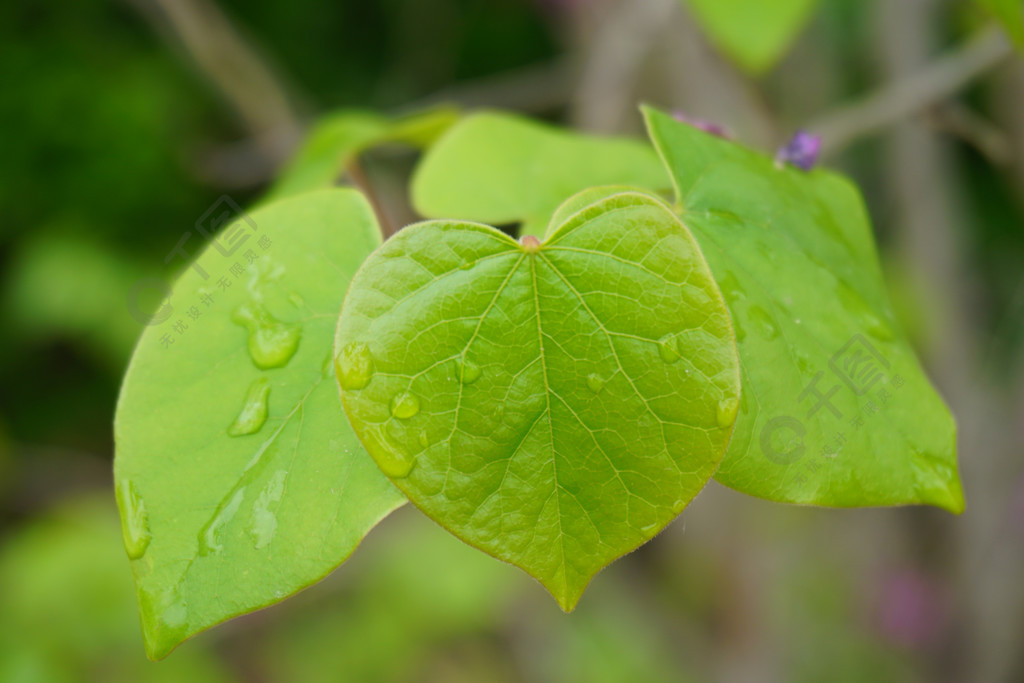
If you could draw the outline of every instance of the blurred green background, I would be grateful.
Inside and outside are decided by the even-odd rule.
[[[1010,55],[977,3],[960,0],[820,0],[777,65],[753,76],[732,65],[678,0],[380,0],[376,2],[149,0],[90,2],[11,0],[0,5],[0,553],[0,681],[1024,681],[1024,208],[1024,59]],[[111,489],[112,417],[121,376],[141,327],[127,309],[128,290],[142,275],[172,277],[184,264],[164,258],[207,208],[225,193],[244,206],[257,200],[318,115],[350,107],[400,113],[428,103],[505,107],[598,133],[640,134],[640,100],[725,124],[741,139],[770,152],[801,126],[825,133],[827,163],[852,175],[867,196],[893,295],[933,378],[957,415],[968,511],[959,518],[931,509],[834,511],[771,505],[712,484],[664,534],[599,575],[577,611],[568,617],[526,576],[463,545],[409,508],[388,518],[334,576],[283,604],[224,625],[186,644],[158,665],[146,661]],[[414,220],[402,190],[416,156],[409,150],[381,149],[365,154],[361,163],[390,223]],[[967,64],[975,70],[949,88],[935,88],[933,80]],[[866,110],[848,107],[882,88],[890,106]]]

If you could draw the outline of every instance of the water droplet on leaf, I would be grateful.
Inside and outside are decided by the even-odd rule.
[[[891,329],[881,321],[871,315],[869,318],[864,321],[866,330],[870,336],[880,341],[891,341],[893,337]]]
[[[199,555],[206,556],[219,552],[224,548],[221,539],[222,529],[233,518],[241,504],[244,497],[245,487],[242,487],[233,495],[227,503],[219,506],[213,517],[200,531],[198,536],[199,546]]]
[[[401,419],[409,419],[416,415],[419,411],[420,406],[419,399],[414,395],[408,392],[404,392],[395,396],[391,402],[391,412],[394,417]]]
[[[127,553],[130,559],[135,560],[144,556],[151,540],[151,533],[148,526],[148,516],[145,506],[134,485],[127,479],[119,479],[116,488],[116,493],[121,513],[123,542]]]
[[[678,342],[676,334],[669,334],[662,337],[658,342],[659,348],[659,353],[663,361],[667,363],[673,363],[682,358],[678,348]]]
[[[287,472],[279,469],[274,475],[258,496],[253,508],[250,531],[256,549],[261,549],[270,543],[276,531],[277,525],[276,512],[270,509],[273,504],[279,502],[283,494]]]
[[[461,381],[465,384],[471,384],[477,380],[481,375],[481,371],[480,367],[470,361],[464,359],[460,365],[460,375]]]
[[[595,394],[600,393],[606,383],[606,380],[596,373],[591,373],[587,378],[586,382],[589,390]]]
[[[378,456],[378,466],[383,473],[390,478],[406,478],[410,473],[414,464],[412,459],[402,453],[390,451]]]
[[[282,367],[287,364],[296,352],[301,336],[300,325],[283,323],[269,314],[260,304],[250,301],[239,306],[232,315],[232,320],[249,331],[248,348],[250,356],[257,368],[266,369]]]
[[[418,439],[420,446],[425,449],[429,447],[430,443],[429,438],[425,430],[420,432]]]
[[[169,606],[164,610],[162,618],[163,623],[168,627],[175,628],[185,625],[187,617],[187,609],[184,603],[178,602]]]
[[[735,397],[728,397],[722,399],[719,403],[717,409],[717,422],[720,427],[726,427],[730,426],[735,422],[739,408],[739,399]]]
[[[264,376],[253,381],[248,390],[244,405],[227,432],[231,436],[241,436],[248,435],[258,432],[264,424],[268,416],[268,399],[270,388],[268,381]]]
[[[173,638],[177,639],[184,638],[184,633],[187,629],[188,611],[186,605],[179,592],[179,586],[170,586],[156,591],[140,587],[139,600],[140,610],[152,620],[160,623],[162,630],[168,631],[162,637],[169,639]]]
[[[353,342],[345,347],[335,360],[335,369],[340,386],[346,390],[356,390],[364,388],[369,383],[374,371],[373,362],[369,347],[365,343]]]

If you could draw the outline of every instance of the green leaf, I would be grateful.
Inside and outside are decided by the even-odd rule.
[[[458,111],[450,107],[438,107],[392,120],[376,113],[357,111],[343,111],[323,117],[312,129],[297,154],[282,172],[268,193],[267,198],[272,200],[311,190],[333,186],[351,161],[361,152],[369,147],[389,142],[402,143],[416,147],[427,147],[458,119]]]
[[[700,491],[717,467],[729,438],[738,405],[739,379],[734,336],[722,298],[691,235],[661,200],[638,193],[621,193],[583,208],[550,233],[543,244],[531,236],[521,245],[495,229],[480,224],[434,221],[408,227],[376,251],[356,274],[342,310],[336,342],[338,376],[345,408],[358,436],[380,467],[419,508],[461,539],[537,577],[565,610],[573,608],[594,573],[655,535]]]
[[[748,73],[756,74],[768,70],[779,60],[808,19],[818,0],[702,0],[686,0],[695,17],[711,41],[729,58]]]
[[[468,116],[451,128],[426,154],[414,174],[412,185],[413,205],[425,217],[481,221],[496,225],[524,222],[521,234],[541,235],[555,209],[571,195],[595,185],[627,185],[656,189],[668,189],[668,181],[654,151],[645,143],[627,139],[586,136],[567,132],[517,116],[492,111]]]
[[[810,173],[775,165],[770,158],[703,132],[652,109],[645,109],[650,134],[677,186],[679,214],[700,245],[729,306],[737,336],[743,376],[743,398],[735,433],[716,479],[734,489],[776,501],[841,506],[929,503],[959,513],[964,503],[956,466],[954,421],[923,372],[894,315],[881,274],[865,207],[855,187],[842,177],[819,169]]]
[[[84,672],[103,672],[102,680],[117,681],[178,682],[188,680],[216,682],[234,680],[212,650],[193,647],[156,668],[143,656],[130,576],[118,551],[121,543],[117,512],[109,495],[92,495],[62,500],[56,508],[33,512],[32,518],[7,529],[0,551],[0,615],[0,681],[82,682]]]
[[[147,651],[152,658],[162,657],[183,639],[226,619],[266,606],[322,578],[347,557],[370,529],[404,500],[365,454],[345,421],[331,374],[334,324],[351,274],[380,240],[375,220],[365,200],[353,190],[323,190],[274,203],[230,225],[177,282],[168,300],[174,314],[144,332],[124,381],[117,412],[115,474],[125,540],[137,586]]]
[[[1001,24],[1017,47],[1024,47],[1024,3],[1020,0],[978,0],[989,14]]]

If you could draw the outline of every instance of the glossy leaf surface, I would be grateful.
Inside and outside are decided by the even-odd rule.
[[[657,534],[700,490],[718,467],[738,409],[739,377],[734,336],[722,298],[691,235],[660,199],[629,191],[598,201],[570,216],[541,243],[530,236],[521,245],[495,229],[479,224],[434,221],[407,227],[374,253],[355,276],[339,321],[336,364],[343,402],[358,436],[381,468],[419,508],[463,540],[527,571],[545,585],[564,609],[572,609],[595,572]]]
[[[736,431],[716,479],[740,491],[778,501],[838,506],[928,503],[959,513],[964,505],[956,464],[955,425],[949,412],[923,372],[892,311],[878,263],[868,217],[858,192],[846,179],[823,170],[808,172],[779,166],[766,156],[700,131],[656,110],[646,109],[649,131],[677,186],[679,215],[698,241],[729,306],[738,339],[743,377],[743,397]]]
[[[366,533],[404,499],[364,452],[346,422],[333,380],[332,347],[337,314],[351,275],[380,240],[375,220],[363,197],[353,190],[324,190],[271,204],[229,225],[177,281],[167,302],[172,315],[144,331],[125,379],[116,416],[116,483],[125,541],[137,585],[147,651],[154,659],[165,655],[182,640],[225,619],[271,604],[325,576],[351,553]]]

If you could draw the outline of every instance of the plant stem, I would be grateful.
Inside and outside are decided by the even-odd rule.
[[[823,137],[823,154],[835,153],[858,139],[880,132],[894,123],[912,116],[934,104],[950,97],[974,80],[1009,58],[1013,53],[1013,48],[999,29],[993,28],[985,31],[963,46],[940,58],[913,74],[901,77],[858,102],[841,108],[806,126],[808,130]]]

